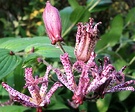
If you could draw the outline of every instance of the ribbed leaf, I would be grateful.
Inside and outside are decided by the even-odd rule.
[[[4,48],[9,49],[16,52],[19,51],[23,50],[28,46],[32,44],[39,43],[50,43],[50,39],[49,41],[48,37],[36,37],[32,38],[15,38],[11,40],[5,42],[0,45],[0,48]]]
[[[23,106],[19,106],[11,105],[13,106],[8,106],[0,107],[0,112],[25,112],[23,111],[30,109],[28,108]]]
[[[5,42],[9,40],[14,39],[14,37],[10,37],[6,38],[1,38],[0,41],[0,45]]]
[[[56,47],[49,44],[34,44],[30,46],[28,46],[25,50],[25,52],[31,51],[30,50],[34,45],[35,52],[33,53],[37,53],[40,57],[41,56],[48,58],[59,58],[60,57],[60,53],[61,55],[62,53],[59,48],[56,48]],[[64,46],[64,48],[66,51],[67,52],[68,52],[71,57],[74,58],[75,56],[74,55],[74,51],[73,53],[74,49],[72,47]]]
[[[14,55],[10,55],[10,50],[0,48],[0,79],[1,79],[7,75],[15,69],[17,65],[21,62],[21,58],[18,56]]]

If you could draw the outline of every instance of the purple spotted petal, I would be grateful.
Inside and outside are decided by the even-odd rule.
[[[24,106],[33,107],[37,107],[36,103],[33,99],[32,101],[32,98],[19,92],[15,90],[11,87],[5,83],[3,82],[2,81],[2,86],[8,91],[14,102],[15,101],[16,101],[24,105]]]
[[[69,85],[67,80],[65,74],[64,74],[58,69],[54,69],[55,74],[56,72],[57,77],[62,84],[66,86],[69,90],[74,91],[74,89],[70,86]]]
[[[43,80],[40,90],[40,95],[42,99],[45,97],[47,91],[48,85],[48,79],[49,73],[52,68],[51,66],[48,66],[45,74],[43,78]]]
[[[64,53],[64,54],[60,56],[61,61],[63,65],[66,76],[68,84],[72,89],[73,90],[75,90],[76,86],[75,79],[74,80],[74,75],[72,74],[72,70],[71,63],[69,58],[68,53]]]

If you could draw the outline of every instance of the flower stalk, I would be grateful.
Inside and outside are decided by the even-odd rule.
[[[63,47],[61,43],[62,42],[57,42],[57,44],[60,49],[63,53],[67,53],[66,52]]]

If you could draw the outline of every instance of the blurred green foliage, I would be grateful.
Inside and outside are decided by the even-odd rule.
[[[45,71],[45,66],[37,62],[37,57],[41,56],[45,58],[48,62],[57,67],[60,66],[59,61],[59,56],[61,53],[58,48],[55,47],[50,44],[50,40],[46,36],[44,26],[42,19],[42,13],[44,9],[46,1],[42,0],[20,0],[16,1],[10,0],[9,1],[1,0],[0,3],[0,53],[0,82],[4,81],[18,90],[26,94],[27,94],[27,91],[23,89],[24,83],[24,72],[23,68],[27,66],[32,66],[37,74],[42,76]],[[53,5],[59,9],[62,21],[62,26],[63,28],[62,35],[65,41],[64,45],[65,49],[70,55],[73,60],[75,60],[74,53],[73,54],[75,40],[76,28],[76,24],[79,22],[88,22],[89,17],[93,17],[96,22],[102,21],[102,25],[99,26],[100,32],[100,39],[97,44],[95,50],[97,54],[97,59],[105,56],[109,56],[113,64],[119,70],[123,66],[127,65],[127,68],[125,72],[126,76],[126,80],[131,79],[135,79],[135,12],[134,1],[130,0],[119,0],[121,1],[113,0],[49,0]],[[63,88],[58,90],[53,96],[51,100],[52,103],[47,107],[46,111],[53,112],[77,112],[75,111],[84,112],[112,112],[116,111],[123,112],[135,112],[135,92],[121,92],[108,95],[103,99],[99,99],[96,101],[92,101],[86,102],[77,109],[71,108],[66,101],[67,99],[71,99],[72,93],[67,90]],[[10,106],[0,107],[0,112],[27,112],[31,111],[35,112],[35,109],[28,108],[24,107],[17,103],[13,104],[15,105]],[[3,102],[9,99],[8,94],[0,84],[0,101]],[[34,53],[30,53],[33,46],[34,48]],[[55,74],[53,76],[55,79]]]

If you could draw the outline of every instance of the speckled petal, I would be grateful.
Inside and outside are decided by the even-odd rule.
[[[68,84],[68,86],[69,86],[73,89],[71,90],[75,90],[76,86],[75,80],[74,79],[74,75],[72,74],[72,70],[71,63],[69,58],[68,53],[64,53],[64,54],[60,56],[61,61],[63,65],[66,76]]]
[[[34,100],[30,97],[19,92],[15,90],[7,84],[3,82],[2,81],[2,86],[8,91],[10,95],[13,100],[14,101],[18,102],[24,105],[24,106],[33,107],[38,107],[38,106]]]
[[[48,79],[49,73],[52,68],[51,66],[48,66],[45,74],[43,78],[43,82],[40,89],[40,95],[42,99],[45,97],[47,91],[48,85]]]

